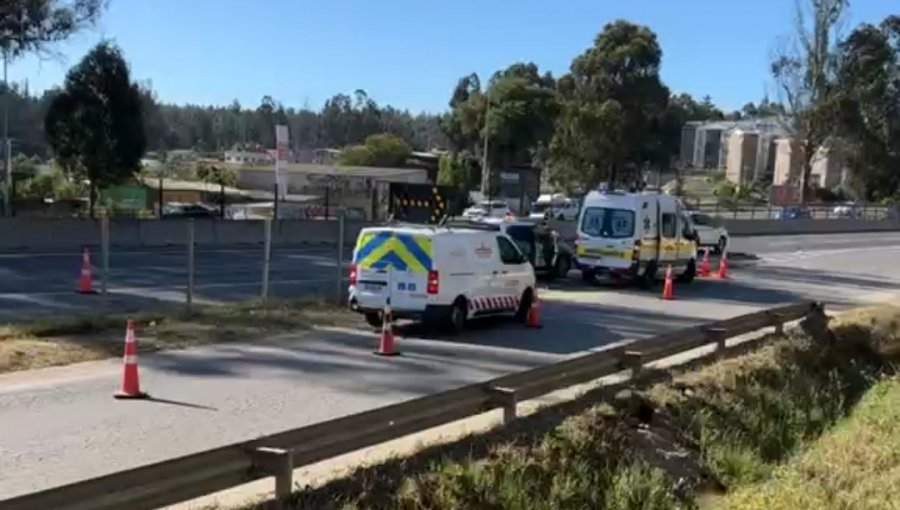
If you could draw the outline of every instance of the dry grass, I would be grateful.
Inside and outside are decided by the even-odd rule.
[[[318,301],[303,300],[268,303],[246,303],[201,309],[192,314],[178,313],[158,313],[60,318],[8,325],[0,328],[0,373],[68,364],[122,355],[125,321],[132,318],[135,322],[141,352],[151,352],[166,349],[176,349],[205,344],[250,340],[289,331],[306,330],[315,325],[360,325],[360,319],[348,310]]]
[[[855,408],[855,404],[889,369],[887,361],[900,343],[895,330],[900,311],[889,306],[854,312],[831,325],[837,339],[833,344],[817,343],[799,334],[774,341],[748,354],[673,375],[669,381],[650,387],[646,398],[656,411],[650,426],[636,427],[631,413],[620,406],[617,411],[589,396],[545,411],[543,419],[525,418],[506,428],[423,451],[411,457],[367,467],[318,488],[309,488],[299,493],[293,507],[335,510],[446,510],[484,508],[498,510],[528,508],[560,510],[592,508],[634,510],[717,507],[721,491],[765,482],[780,465],[805,449]],[[885,481],[866,490],[865,479],[839,481],[847,486],[855,485],[847,498],[882,497],[884,503],[891,493],[877,489],[897,481],[899,470],[893,466],[879,477]],[[854,459],[838,452],[842,445],[838,444],[802,465],[807,474],[815,467],[838,463],[853,466]],[[865,464],[880,465],[900,455],[896,437],[881,453],[867,452]],[[817,474],[823,485],[838,480]],[[672,455],[688,457],[672,463]],[[768,508],[764,504],[742,508]]]

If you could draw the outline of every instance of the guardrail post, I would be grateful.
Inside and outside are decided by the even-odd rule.
[[[271,218],[266,218],[264,221],[264,242],[263,265],[261,289],[261,299],[264,303],[268,300],[269,294],[270,269],[271,257],[272,220]]]
[[[631,378],[634,379],[638,378],[642,370],[642,353],[638,351],[630,351],[626,350],[622,356],[622,365],[631,371]]]
[[[784,322],[781,316],[776,312],[771,311],[767,311],[766,314],[769,319],[771,326],[774,326],[776,335],[784,335]]]
[[[492,405],[502,408],[503,412],[503,424],[508,425],[516,419],[517,409],[517,399],[515,390],[511,388],[499,387],[488,387],[487,391],[490,396],[490,401]]]
[[[251,454],[255,468],[263,472],[275,476],[275,510],[281,510],[286,509],[288,505],[288,501],[292,492],[292,485],[293,463],[291,453],[289,450],[277,448],[260,447],[252,451]]]
[[[716,343],[716,355],[720,358],[724,357],[726,350],[726,340],[728,335],[728,331],[726,328],[704,327],[702,329],[708,340]]]

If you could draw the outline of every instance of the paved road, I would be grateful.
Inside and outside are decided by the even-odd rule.
[[[82,313],[96,313],[104,308],[119,312],[145,310],[152,307],[178,306],[184,303],[187,278],[187,257],[183,250],[168,248],[156,250],[116,251],[111,253],[109,282],[111,293],[108,297],[79,295],[74,292],[80,265],[80,253],[64,253],[0,255],[0,322],[17,320],[34,316]],[[197,302],[212,303],[249,299],[258,296],[261,288],[262,262],[262,248],[199,250],[196,255],[195,281]],[[333,296],[336,291],[337,265],[336,248],[308,248],[274,249],[271,261],[271,294],[278,297]],[[828,235],[738,238],[733,241],[735,251],[763,254],[811,250],[881,246],[897,243],[899,234]],[[99,289],[99,257],[95,253],[95,286]]]
[[[573,280],[543,292],[545,329],[536,332],[505,321],[482,322],[460,339],[426,337],[414,326],[401,328],[399,344],[406,356],[388,359],[371,356],[376,336],[368,331],[323,330],[302,335],[288,335],[265,342],[213,346],[141,357],[142,384],[159,400],[124,402],[111,398],[120,376],[118,359],[0,377],[0,499],[344,415],[562,359],[615,343],[803,298],[821,299],[839,307],[883,299],[900,289],[900,234],[891,236],[856,236],[852,242],[836,237],[751,239],[736,242],[736,249],[757,251],[762,260],[735,268],[734,278],[728,282],[704,281],[676,287],[676,302],[661,302],[656,295],[636,290],[607,287],[585,288]]]

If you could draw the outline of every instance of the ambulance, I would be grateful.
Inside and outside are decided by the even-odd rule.
[[[397,224],[362,229],[357,239],[350,268],[349,304],[352,309],[363,314],[370,325],[380,327],[385,306],[389,305],[394,318],[419,320],[431,325],[445,326],[454,332],[461,332],[469,319],[498,315],[514,315],[524,321],[535,289],[535,274],[532,266],[513,241],[498,225],[473,223],[464,227]]]
[[[685,206],[678,197],[662,194],[646,194],[609,191],[590,192],[585,198],[576,226],[576,267],[580,269],[585,282],[592,283],[600,276],[614,279],[636,281],[641,287],[649,288],[663,275],[667,267],[671,266],[679,281],[691,282],[696,274],[697,235]]]

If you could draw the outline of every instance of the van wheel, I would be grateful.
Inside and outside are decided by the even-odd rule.
[[[568,274],[571,269],[571,262],[570,257],[562,256],[558,257],[555,269],[555,276],[559,278],[567,278]]]
[[[654,260],[647,264],[643,273],[638,276],[637,283],[640,288],[646,290],[652,289],[656,285],[657,264]]]
[[[381,312],[368,312],[364,315],[366,323],[374,328],[381,328],[383,325],[383,320]]]
[[[453,304],[447,318],[447,326],[452,334],[459,334],[463,332],[467,320],[468,310],[467,303],[464,297],[459,297]]]
[[[594,284],[596,281],[596,273],[590,270],[584,269],[581,273],[583,283],[590,284]]]
[[[688,263],[687,267],[684,273],[683,273],[677,277],[677,281],[683,283],[691,283],[695,279],[696,275],[696,264],[695,259],[691,259]]]

